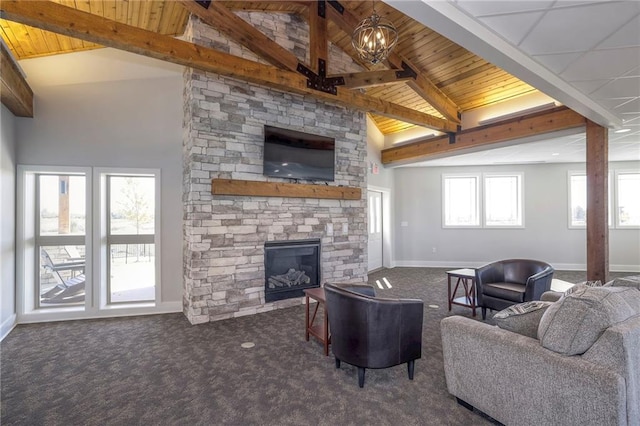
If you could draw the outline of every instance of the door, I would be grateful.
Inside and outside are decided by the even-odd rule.
[[[368,235],[368,272],[383,267],[383,258],[382,219],[382,192],[369,190],[368,193],[369,230]]]

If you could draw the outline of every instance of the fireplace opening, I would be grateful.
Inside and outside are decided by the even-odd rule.
[[[308,288],[319,287],[320,283],[320,239],[309,239],[307,240],[265,242],[265,301],[268,302],[304,296],[303,290]]]

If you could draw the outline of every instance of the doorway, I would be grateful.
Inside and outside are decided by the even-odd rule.
[[[368,243],[368,271],[370,272],[379,269],[383,267],[383,213],[382,192],[373,190],[368,190],[368,212],[369,216]]]

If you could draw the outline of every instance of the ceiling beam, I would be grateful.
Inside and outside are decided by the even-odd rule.
[[[4,42],[0,42],[0,100],[16,117],[34,117],[33,100],[33,92],[19,68],[11,53],[7,48]]]
[[[408,67],[415,71],[417,75],[415,79],[407,83],[416,93],[427,101],[432,107],[446,118],[456,123],[460,123],[460,110],[455,103],[448,98],[436,85],[424,76],[415,65],[411,64],[409,60],[398,54],[391,52],[386,60],[391,68],[403,68],[403,65]]]
[[[331,75],[332,78],[339,77],[343,77],[345,83],[342,87],[353,89],[370,87],[388,84],[399,83],[413,79],[413,77],[408,75],[402,75],[403,71],[394,69],[392,70],[369,71],[341,74],[335,75]]]
[[[448,120],[458,124],[461,122],[459,116],[460,108],[429,80],[423,75],[421,70],[410,62],[409,60],[397,54],[392,51],[386,61],[390,68],[395,68],[402,69],[409,66],[417,75],[416,79],[408,82],[409,86],[443,116]],[[357,16],[345,8],[342,13],[332,7],[327,7],[327,15],[341,30],[350,35],[353,31],[366,16]]]
[[[559,131],[584,127],[587,119],[567,107],[562,106],[545,111],[526,115],[521,117],[462,131],[454,135],[452,142],[448,136],[432,138],[382,150],[381,155],[381,162],[386,165],[406,163],[413,161],[423,161],[448,155],[455,155],[480,149],[493,149],[495,145],[537,135]]]
[[[455,131],[455,123],[396,104],[348,90],[341,90],[335,95],[307,88],[307,79],[299,74],[241,58],[232,55],[110,20],[49,1],[33,1],[3,0],[0,4],[0,17],[49,31],[181,65],[240,79],[280,90],[314,97],[324,101],[388,117],[437,130],[448,132]]]
[[[318,0],[309,2],[308,12],[309,34],[309,49],[311,69],[318,75],[326,74],[328,67],[328,45],[327,30],[326,9],[327,5],[325,0]],[[324,70],[321,72],[319,63],[324,60]]]
[[[179,3],[189,12],[197,17],[210,26],[217,29],[231,39],[246,47],[269,62],[273,65],[291,71],[296,71],[299,60],[295,55],[288,51],[254,27],[222,5],[214,1],[206,8],[202,6],[194,0],[179,0]]]

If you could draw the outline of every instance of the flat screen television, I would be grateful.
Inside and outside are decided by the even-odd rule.
[[[294,179],[334,181],[335,161],[335,139],[328,137],[322,136],[269,126],[265,126],[263,174],[267,176]]]

